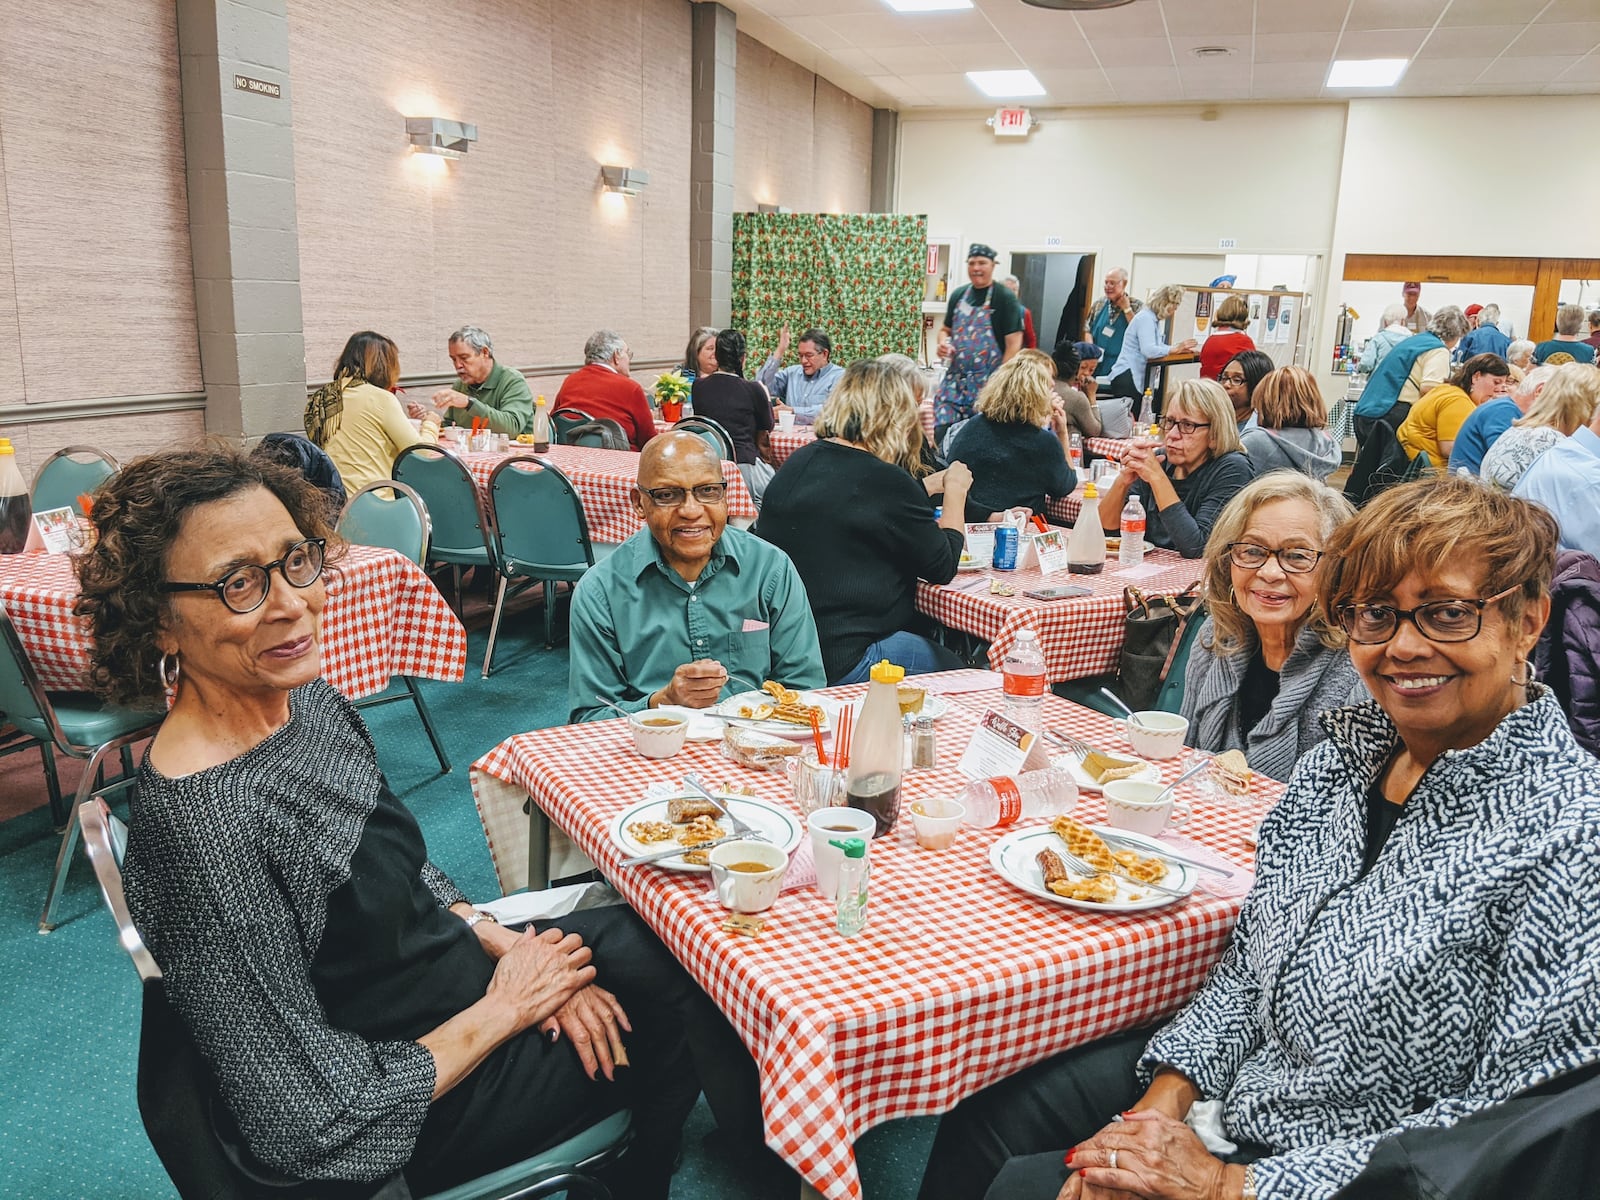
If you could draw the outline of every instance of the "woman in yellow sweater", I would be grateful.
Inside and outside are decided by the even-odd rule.
[[[1398,430],[1398,439],[1408,458],[1413,460],[1424,451],[1431,466],[1442,467],[1447,464],[1456,438],[1462,425],[1478,405],[1505,393],[1510,381],[1510,368],[1503,358],[1486,352],[1469,358],[1449,381],[1432,389],[1417,401]]]
[[[304,416],[306,435],[332,458],[350,496],[371,483],[389,478],[394,458],[404,448],[417,443],[438,444],[440,416],[429,412],[418,431],[410,422],[393,392],[399,381],[398,349],[393,341],[371,330],[351,335],[336,365],[332,382],[317,390],[309,399]]]

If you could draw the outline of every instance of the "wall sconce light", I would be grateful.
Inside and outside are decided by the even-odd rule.
[[[636,195],[649,184],[649,172],[625,166],[603,165],[601,169],[603,184],[606,190],[628,196]]]
[[[757,207],[757,212],[763,214],[781,214],[793,211],[788,208],[777,204],[759,203]]]
[[[408,139],[413,152],[437,155],[449,158],[459,158],[464,156],[472,143],[477,140],[477,126],[439,118],[407,118],[406,125]]]

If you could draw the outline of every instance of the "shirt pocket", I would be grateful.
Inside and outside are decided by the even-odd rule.
[[[770,642],[770,628],[764,626],[758,629],[732,631],[727,638],[727,655],[724,665],[740,685],[740,690],[751,688],[759,689],[772,670]]]

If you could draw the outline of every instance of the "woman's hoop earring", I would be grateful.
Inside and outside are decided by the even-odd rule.
[[[163,652],[158,662],[158,673],[165,689],[171,690],[176,687],[181,671],[181,664],[177,656],[173,655],[169,663],[169,655]]]
[[[1518,678],[1518,673],[1514,670],[1510,678],[1514,686],[1528,687],[1537,681],[1535,666],[1531,660],[1525,660],[1518,665],[1523,668],[1523,678]]]

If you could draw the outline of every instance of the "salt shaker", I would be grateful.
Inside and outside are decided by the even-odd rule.
[[[915,721],[912,733],[912,764],[915,769],[930,769],[937,766],[937,742],[932,717],[920,716]]]

